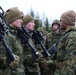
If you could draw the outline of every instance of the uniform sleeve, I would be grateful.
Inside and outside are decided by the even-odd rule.
[[[10,35],[9,35],[7,39],[8,43],[8,44],[11,48],[13,53],[19,56],[23,53],[22,52],[23,49],[20,43],[21,42],[17,40],[14,36]]]
[[[62,68],[63,72],[67,71],[65,72],[69,74],[69,75],[73,75],[72,74],[76,68],[76,35],[75,37],[76,33],[74,35],[72,32],[72,34],[68,36],[66,40],[63,40],[60,44],[60,46],[57,54],[58,56],[58,61],[63,61],[63,65],[62,67],[63,69]]]
[[[72,69],[74,69],[75,68],[76,70],[76,37],[72,36],[73,37],[69,37],[66,48],[65,60],[67,60],[64,62],[67,62],[63,64],[67,65]]]

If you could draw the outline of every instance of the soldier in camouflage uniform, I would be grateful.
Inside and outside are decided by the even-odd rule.
[[[52,45],[58,41],[58,38],[59,40],[62,36],[62,34],[60,30],[60,25],[58,20],[54,20],[54,22],[52,24],[53,31],[52,32],[47,34],[45,42],[45,45],[46,49],[49,49]],[[48,69],[48,73],[46,74],[50,75],[48,74],[53,75],[54,75],[55,70],[56,66],[53,64],[56,62],[52,61],[56,59],[56,55],[53,57],[54,56],[48,57],[50,59],[46,59],[47,63],[51,62],[50,63],[50,64],[52,67]],[[56,46],[57,48],[57,45]]]
[[[13,62],[10,62],[10,64],[9,63],[10,60],[7,59],[11,57],[6,57],[6,49],[5,46],[1,40],[0,38],[0,75],[11,75],[10,71],[11,71],[11,69],[14,69],[17,68],[18,65],[19,65],[19,61],[21,60],[19,58],[17,55],[14,55],[15,59]],[[9,46],[13,52],[14,49],[18,49],[18,46],[15,41],[16,41],[10,33],[7,35],[4,33],[5,35],[4,35],[5,41],[6,41],[8,47]],[[2,19],[0,19],[0,22],[2,22]],[[0,23],[0,25],[4,23]],[[1,33],[0,33],[0,36],[1,36]],[[10,71],[9,71],[10,70]],[[9,72],[9,73],[8,72]]]
[[[18,40],[16,35],[17,31],[16,30],[21,27],[23,21],[22,20],[23,15],[21,11],[16,7],[13,7],[11,8],[6,11],[4,16],[7,24],[9,27],[10,32],[13,37],[15,40],[10,40],[13,41],[11,42],[12,46],[13,44],[12,42],[14,42],[16,43],[13,45],[17,44],[17,46],[16,47],[12,47],[13,51],[13,53],[19,56],[20,58],[20,62],[17,68],[13,69],[12,68],[10,72],[12,73],[9,75],[26,75],[24,73],[23,60],[23,49],[21,45],[19,38]]]
[[[0,43],[0,75],[11,75],[10,71],[12,70],[10,69],[15,69],[19,64],[19,57],[15,55],[15,60],[8,65],[7,63],[10,62],[9,61],[7,57],[6,56],[6,51],[4,46],[1,40]],[[5,35],[5,40],[7,41],[7,45],[9,45],[12,50],[13,50],[18,47],[16,43],[14,38],[13,38],[11,34],[7,35]],[[9,72],[8,74],[8,70],[10,70]],[[14,48],[13,49],[13,47],[14,47]],[[10,57],[9,56],[9,58],[10,58]],[[7,62],[7,61],[8,61],[9,62]]]
[[[58,46],[57,59],[57,69],[55,73],[55,75],[76,75],[76,41],[75,43],[76,39],[76,28],[75,24],[76,18],[76,14],[73,10],[69,10],[65,12],[61,15],[60,20],[60,28],[64,30],[65,30],[65,32],[63,36],[61,41]]]
[[[30,48],[26,42],[24,45],[23,43],[24,49],[24,50],[23,54],[25,59],[24,58],[24,63],[25,71],[26,75],[40,75],[40,70],[38,64],[37,62],[36,64],[36,60],[32,53]],[[35,24],[34,21],[33,17],[29,15],[25,15],[23,19],[23,24],[26,28],[32,37],[32,33],[34,29]],[[28,37],[28,40],[31,44],[32,42],[33,47],[35,47],[33,40]],[[25,49],[26,49],[26,50],[25,51]]]
[[[52,30],[54,30],[50,33],[48,33],[46,41],[46,48],[48,49],[50,47],[59,40],[62,36],[62,34],[60,28],[59,20],[54,20],[54,22],[52,24]]]

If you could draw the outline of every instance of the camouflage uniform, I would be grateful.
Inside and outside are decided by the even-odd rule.
[[[25,74],[28,75],[40,75],[40,70],[38,64],[37,62],[36,64],[36,59],[31,50],[27,43],[23,44],[24,49],[22,50],[24,50],[23,52],[24,60],[24,64],[23,62],[25,69]],[[28,38],[28,41],[35,47],[32,39]],[[26,49],[26,50],[25,51],[25,49]]]
[[[36,62],[36,58],[31,51],[31,50],[27,43],[24,43],[23,45],[24,49],[23,53],[24,55],[24,59],[25,57],[24,61],[25,73],[27,75],[40,75],[40,71],[38,63]],[[32,37],[31,31],[35,30],[34,29],[35,24],[34,23],[34,18],[33,17],[29,15],[25,15],[23,18],[23,24],[26,28]],[[32,42],[32,46],[35,47],[33,40],[28,37],[28,40],[31,44]],[[26,49],[26,50],[25,51],[25,49]]]
[[[35,44],[35,46],[38,52],[41,53],[42,53],[43,49],[42,51],[42,48],[40,44]],[[43,71],[44,70],[40,68],[40,75],[44,75]],[[40,67],[40,66],[39,65],[39,67]]]
[[[14,41],[16,44],[16,41],[18,46],[16,46],[16,50],[14,47],[13,49],[13,53],[19,56],[20,58],[20,63],[18,67],[17,68],[17,69],[11,71],[12,73],[12,75],[25,75],[24,71],[23,62],[23,49],[19,38],[17,38],[17,33],[16,29],[12,28],[14,27],[9,26],[10,32],[16,40]],[[19,48],[17,48],[17,47],[18,47]]]
[[[60,31],[59,33],[51,32],[52,33],[48,33],[46,41],[46,48],[48,49],[49,48],[55,43],[62,37],[62,33]]]
[[[49,48],[55,43],[62,37],[62,32],[60,28],[59,20],[55,19],[52,24],[52,32],[47,34],[47,39],[46,39],[46,47],[47,49]],[[56,26],[57,28],[55,28],[54,26]],[[54,27],[54,28],[53,27]],[[57,32],[56,32],[57,31]],[[57,46],[56,47],[57,47]]]
[[[47,34],[45,45],[47,50],[48,49],[54,44],[62,37],[62,33],[59,27],[60,27],[59,22],[55,21],[57,22],[53,22],[52,25],[52,29],[53,27],[53,25],[56,24],[58,25],[57,31],[59,29],[58,33],[56,33],[55,31],[51,31],[53,32]],[[49,68],[51,72],[50,75],[54,75],[55,69],[56,68],[55,64],[54,64],[57,57],[55,53],[55,56],[50,56],[49,58],[51,59],[47,60],[48,64],[50,64],[50,68]],[[58,48],[57,46],[59,45],[57,43],[56,46]],[[54,62],[49,62],[49,61],[53,61]]]
[[[6,67],[5,69],[3,62],[4,64],[3,60],[4,61],[3,59],[7,56],[5,56],[6,51],[4,46],[1,40],[0,42],[0,74],[3,75],[7,75],[6,72]],[[8,39],[7,42],[9,42]],[[7,39],[7,36],[5,36],[6,37]],[[8,38],[9,38],[10,37],[8,37]],[[10,75],[10,74],[9,73],[9,75]]]
[[[57,59],[58,65],[62,65],[58,67],[60,68],[55,72],[55,75],[75,75],[74,72],[76,69],[76,41],[75,43],[76,39],[76,27],[69,27],[71,28],[67,29],[64,35],[62,40],[59,44],[57,56],[58,58]],[[61,62],[61,63],[60,64],[60,62]]]
[[[41,62],[39,65],[41,74],[39,75],[49,75],[50,73],[50,69],[48,68],[47,70],[47,67],[43,68],[41,66]],[[39,27],[37,30],[42,32],[43,33],[43,37],[42,44],[45,46],[46,37],[47,31],[44,31],[43,28]],[[42,49],[41,45],[40,44],[36,44],[36,47],[41,54],[43,50]],[[45,57],[46,61],[48,61],[47,56],[46,59]],[[45,64],[44,63],[44,65],[45,65]]]
[[[21,48],[22,49],[20,46],[18,46],[18,43],[16,42],[16,39],[11,34],[5,36],[5,39],[6,39],[7,43],[10,47],[14,53],[14,54],[16,54],[16,55],[21,55],[22,52]],[[1,75],[22,75],[20,74],[21,71],[18,70],[18,68],[15,69],[13,70],[9,67],[0,70],[0,73]],[[5,56],[6,51],[4,45],[2,44],[2,42],[0,42],[0,57],[7,57]],[[19,52],[17,52],[17,50],[19,50]],[[13,72],[16,72],[16,73],[13,73]],[[16,53],[14,51],[16,51]],[[21,67],[20,67],[21,70]],[[17,71],[19,71],[17,72]],[[20,53],[19,53],[20,52]],[[23,74],[22,74],[23,75]]]
[[[16,38],[16,30],[17,28],[15,27],[21,27],[23,14],[22,13],[17,7],[13,7],[8,9],[7,9],[4,15],[6,23],[9,27],[9,29],[11,33],[11,34],[15,40],[10,40],[13,41],[10,43],[12,44],[10,45],[15,45],[16,46],[14,47],[15,46],[13,46],[12,49],[12,50],[14,54],[19,56],[20,58],[20,62],[17,68],[11,70],[10,68],[8,71],[8,73],[12,73],[9,75],[25,75],[24,72],[23,61],[22,57],[23,59],[23,49],[20,43],[19,39]],[[15,24],[13,23],[16,22]],[[15,26],[14,27],[14,25],[15,25]],[[18,45],[16,45],[15,44],[16,44]]]

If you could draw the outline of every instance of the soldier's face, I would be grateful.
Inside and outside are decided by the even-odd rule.
[[[33,20],[32,21],[26,24],[26,29],[30,30],[28,31],[33,31],[34,29],[35,24]]]
[[[64,21],[60,20],[60,29],[65,30],[66,30],[66,25]]]
[[[21,20],[23,19],[19,19],[15,20],[12,24],[12,26],[16,28],[20,28],[21,26],[23,21]]]
[[[58,29],[58,25],[56,24],[53,25],[53,30],[56,31]]]

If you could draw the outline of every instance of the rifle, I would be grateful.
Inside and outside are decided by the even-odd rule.
[[[57,59],[57,52],[58,48],[56,47],[56,43],[52,45],[48,50],[49,54],[54,58],[52,58],[53,60]]]
[[[52,55],[56,53],[57,51],[56,43],[54,43],[48,50],[48,52]]]
[[[40,32],[36,32],[34,29],[33,33],[33,37],[35,40],[35,44],[38,43],[40,44],[43,50],[43,56],[46,57],[50,56],[50,55],[43,44],[42,43],[43,38],[42,33],[40,36]],[[22,27],[22,28],[25,34],[28,35],[32,40],[32,38],[29,33],[28,33],[26,28],[23,26]],[[40,37],[40,38],[39,39],[39,37]]]
[[[59,45],[59,41],[60,43],[64,37],[63,37],[60,39],[51,46],[48,50],[48,52],[49,52],[52,57],[53,55],[53,59],[56,59],[57,57],[57,52],[58,48],[56,47],[58,43]]]
[[[42,53],[44,57],[44,58],[50,56],[50,55],[43,44],[42,43],[43,37],[41,32],[34,30],[33,33],[33,37],[35,40],[36,41],[39,43],[43,51],[42,52]]]
[[[0,12],[1,10],[0,15],[0,42],[1,40],[5,48],[7,57],[7,58],[11,59],[10,60],[9,64],[12,60],[13,62],[15,58],[14,59],[14,54],[13,54],[11,49],[7,43],[4,36],[6,35],[4,34],[8,35],[9,33],[8,27],[7,27],[3,14],[4,16],[4,12],[1,6],[0,8]]]
[[[17,30],[17,34],[18,38],[20,38],[22,43],[27,43],[29,47],[30,47],[32,52],[36,58],[40,57],[40,55],[36,49],[37,48],[33,47],[31,43],[29,42],[28,37],[24,32],[22,29],[23,28]]]
[[[23,24],[21,27],[23,32],[32,39],[32,37],[29,32]]]

